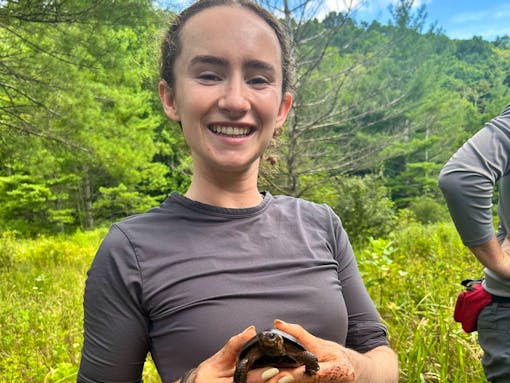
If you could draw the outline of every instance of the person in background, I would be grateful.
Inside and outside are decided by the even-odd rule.
[[[487,379],[492,383],[510,382],[510,240],[509,235],[510,231],[510,104],[501,114],[488,123],[472,137],[453,155],[440,172],[439,186],[445,197],[452,218],[463,242],[472,252],[484,267],[483,288],[492,295],[492,303],[485,307],[480,313],[477,326],[479,343],[484,352],[482,362]],[[499,188],[498,214],[499,218],[498,230],[495,234],[493,221],[492,200],[497,184]]]
[[[276,196],[258,190],[257,182],[261,157],[284,124],[292,104],[291,84],[292,60],[286,34],[277,19],[263,8],[248,0],[203,0],[194,3],[175,18],[162,44],[160,96],[165,115],[179,122],[193,159],[192,182],[184,195],[174,192],[159,207],[114,224],[102,243],[88,273],[84,297],[84,342],[77,382],[140,382],[145,359],[150,352],[163,382],[232,383],[238,351],[259,331],[273,326],[294,336],[318,358],[320,369],[315,376],[304,375],[304,368],[257,368],[248,373],[248,383],[329,382],[398,382],[397,356],[389,346],[386,329],[362,281],[350,243],[339,219],[328,206],[286,196]]]

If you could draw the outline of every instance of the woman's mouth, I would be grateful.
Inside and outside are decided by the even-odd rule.
[[[252,132],[252,128],[248,127],[239,127],[229,126],[215,125],[211,125],[213,126],[209,126],[209,130],[216,134],[235,138],[248,136]]]

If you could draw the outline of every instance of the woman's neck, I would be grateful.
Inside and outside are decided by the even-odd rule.
[[[194,175],[191,183],[185,195],[188,198],[193,200],[211,205],[228,208],[245,208],[257,206],[262,202],[263,198],[260,193],[257,186],[257,176],[250,175],[243,178],[238,175],[231,177],[226,176],[219,178]]]

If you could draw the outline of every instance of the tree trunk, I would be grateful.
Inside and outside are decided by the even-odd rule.
[[[83,192],[84,204],[85,226],[86,229],[92,229],[94,225],[93,211],[92,206],[92,194],[90,180],[89,176],[87,172],[85,172],[83,180]]]

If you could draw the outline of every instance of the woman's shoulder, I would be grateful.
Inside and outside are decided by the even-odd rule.
[[[157,231],[163,226],[167,227],[169,223],[173,222],[178,215],[184,215],[184,213],[180,213],[181,208],[178,203],[172,202],[172,196],[169,196],[158,206],[151,208],[146,211],[128,216],[117,221],[112,224],[110,231],[120,231],[126,238],[131,239],[140,236],[144,237],[149,234]]]
[[[299,197],[295,197],[287,195],[276,195],[272,197],[277,204],[292,206],[296,206],[308,209],[315,210],[320,210],[329,211],[332,209],[325,203],[317,202]]]
[[[328,204],[309,200],[302,198],[283,195],[278,195],[273,197],[274,201],[273,202],[274,207],[301,216],[305,216],[309,219],[315,221],[323,221],[326,219],[329,221],[333,220],[336,221],[340,219]]]

